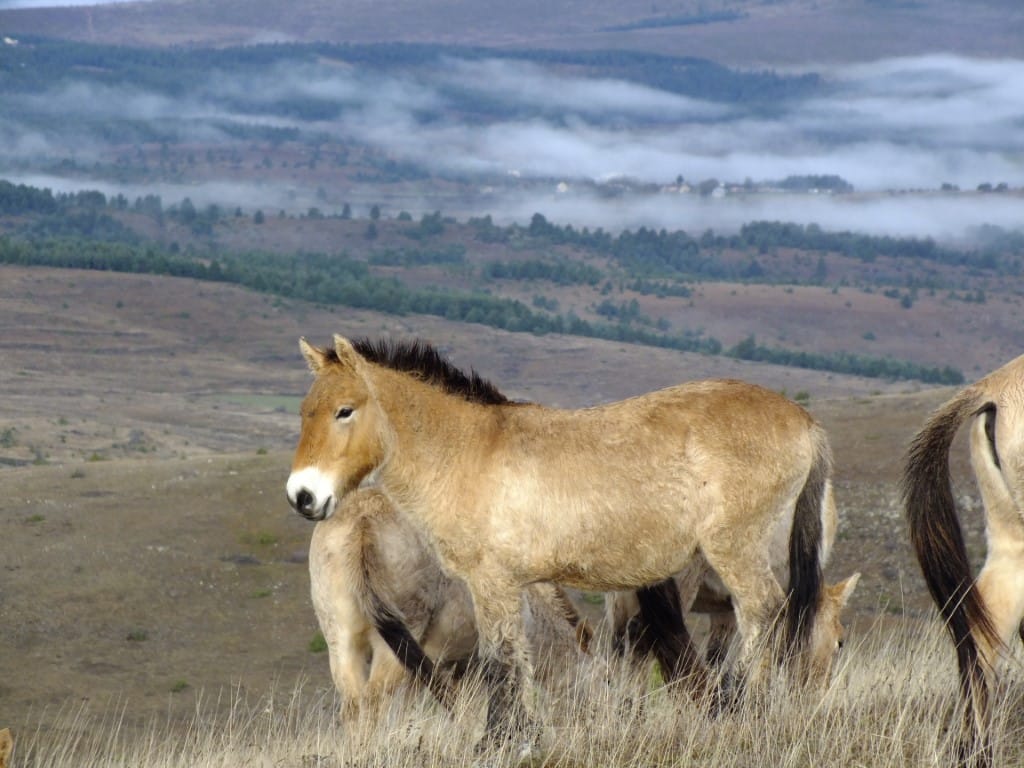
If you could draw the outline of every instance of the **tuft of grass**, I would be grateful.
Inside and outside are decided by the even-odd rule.
[[[248,532],[241,535],[240,539],[242,543],[251,546],[269,547],[274,546],[278,543],[279,539],[276,535],[265,531],[259,531],[255,532]]]
[[[317,631],[308,644],[308,650],[312,653],[321,653],[327,651],[328,648],[326,640],[322,632]]]

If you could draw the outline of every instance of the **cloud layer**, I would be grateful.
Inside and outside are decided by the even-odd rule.
[[[80,80],[41,94],[14,96],[15,114],[35,116],[32,126],[0,115],[0,144],[8,148],[0,162],[42,156],[86,155],[103,147],[96,135],[78,135],[77,129],[110,119],[154,126],[182,141],[230,142],[230,126],[288,127],[336,141],[370,146],[399,161],[483,184],[510,177],[537,182],[526,192],[502,183],[497,195],[464,204],[503,218],[523,219],[539,209],[553,220],[607,228],[639,226],[730,229],[755,218],[813,221],[827,227],[888,233],[951,236],[981,222],[1020,227],[1022,199],[1011,195],[978,197],[933,194],[944,183],[971,190],[981,183],[1024,185],[1024,60],[976,60],[939,55],[873,62],[824,71],[824,85],[814,97],[785,103],[770,111],[698,100],[624,80],[576,77],[522,62],[449,60],[416,74],[392,75],[330,65],[282,64],[260,75],[213,72],[183,97]],[[611,201],[590,195],[594,183],[621,177],[662,186],[680,175],[692,182],[710,179],[732,182],[827,174],[842,176],[864,194],[839,199],[765,195],[711,201],[662,195],[636,195]],[[323,106],[322,113],[305,120],[282,111],[282,101],[298,97]],[[263,205],[285,207],[272,190],[253,186],[241,198]],[[485,117],[463,114],[465,99],[485,99],[494,107]],[[402,207],[447,208],[427,193]],[[569,192],[554,193],[557,182],[568,182]]]

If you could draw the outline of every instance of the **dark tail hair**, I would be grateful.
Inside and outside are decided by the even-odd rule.
[[[1000,642],[988,611],[976,589],[953,496],[949,466],[950,446],[960,426],[969,418],[982,412],[991,420],[996,406],[983,402],[983,393],[973,387],[964,390],[932,414],[910,445],[901,483],[901,491],[908,521],[911,540],[925,580],[955,646],[958,660],[961,690],[968,708],[977,705],[983,714],[987,704],[987,690],[982,660],[979,655],[975,632],[997,648]]]
[[[445,678],[435,674],[435,666],[420,644],[410,631],[400,609],[385,598],[377,577],[381,571],[379,554],[375,547],[375,539],[371,536],[361,535],[363,545],[360,550],[359,571],[357,575],[361,582],[358,592],[363,598],[363,607],[384,641],[407,670],[411,672],[417,681],[426,686],[441,704],[450,710],[454,702],[453,691]],[[361,525],[369,525],[368,521],[362,520]]]
[[[785,647],[787,655],[799,652],[806,648],[820,608],[823,579],[821,559],[821,549],[823,532],[822,513],[827,487],[832,471],[832,456],[826,433],[816,423],[811,429],[814,452],[811,468],[796,502],[789,542],[789,589],[785,620]]]
[[[577,644],[580,650],[589,654],[593,636],[593,630],[588,622],[579,612],[569,597],[562,588],[553,584],[554,590],[554,601],[560,614],[573,628]]]
[[[694,689],[699,690],[706,682],[706,670],[696,651],[684,620],[678,588],[672,577],[661,582],[637,590],[642,628],[642,633],[639,645],[653,654],[661,667],[664,680],[670,682],[695,675]]]

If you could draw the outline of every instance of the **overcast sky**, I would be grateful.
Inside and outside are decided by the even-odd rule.
[[[66,7],[108,4],[126,2],[146,2],[150,0],[0,0],[0,10],[31,8],[56,7]]]

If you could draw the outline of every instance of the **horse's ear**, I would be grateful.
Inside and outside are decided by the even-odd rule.
[[[837,603],[840,609],[844,607],[852,595],[861,575],[860,572],[856,572],[845,580],[834,585],[828,587],[829,596]]]
[[[315,374],[319,372],[327,363],[327,354],[322,350],[309,344],[304,338],[300,338],[299,343],[300,349],[308,364],[311,371]]]
[[[341,335],[335,334],[334,336],[335,352],[339,361],[342,365],[350,368],[356,370],[360,362],[361,358],[359,354],[349,340]]]

